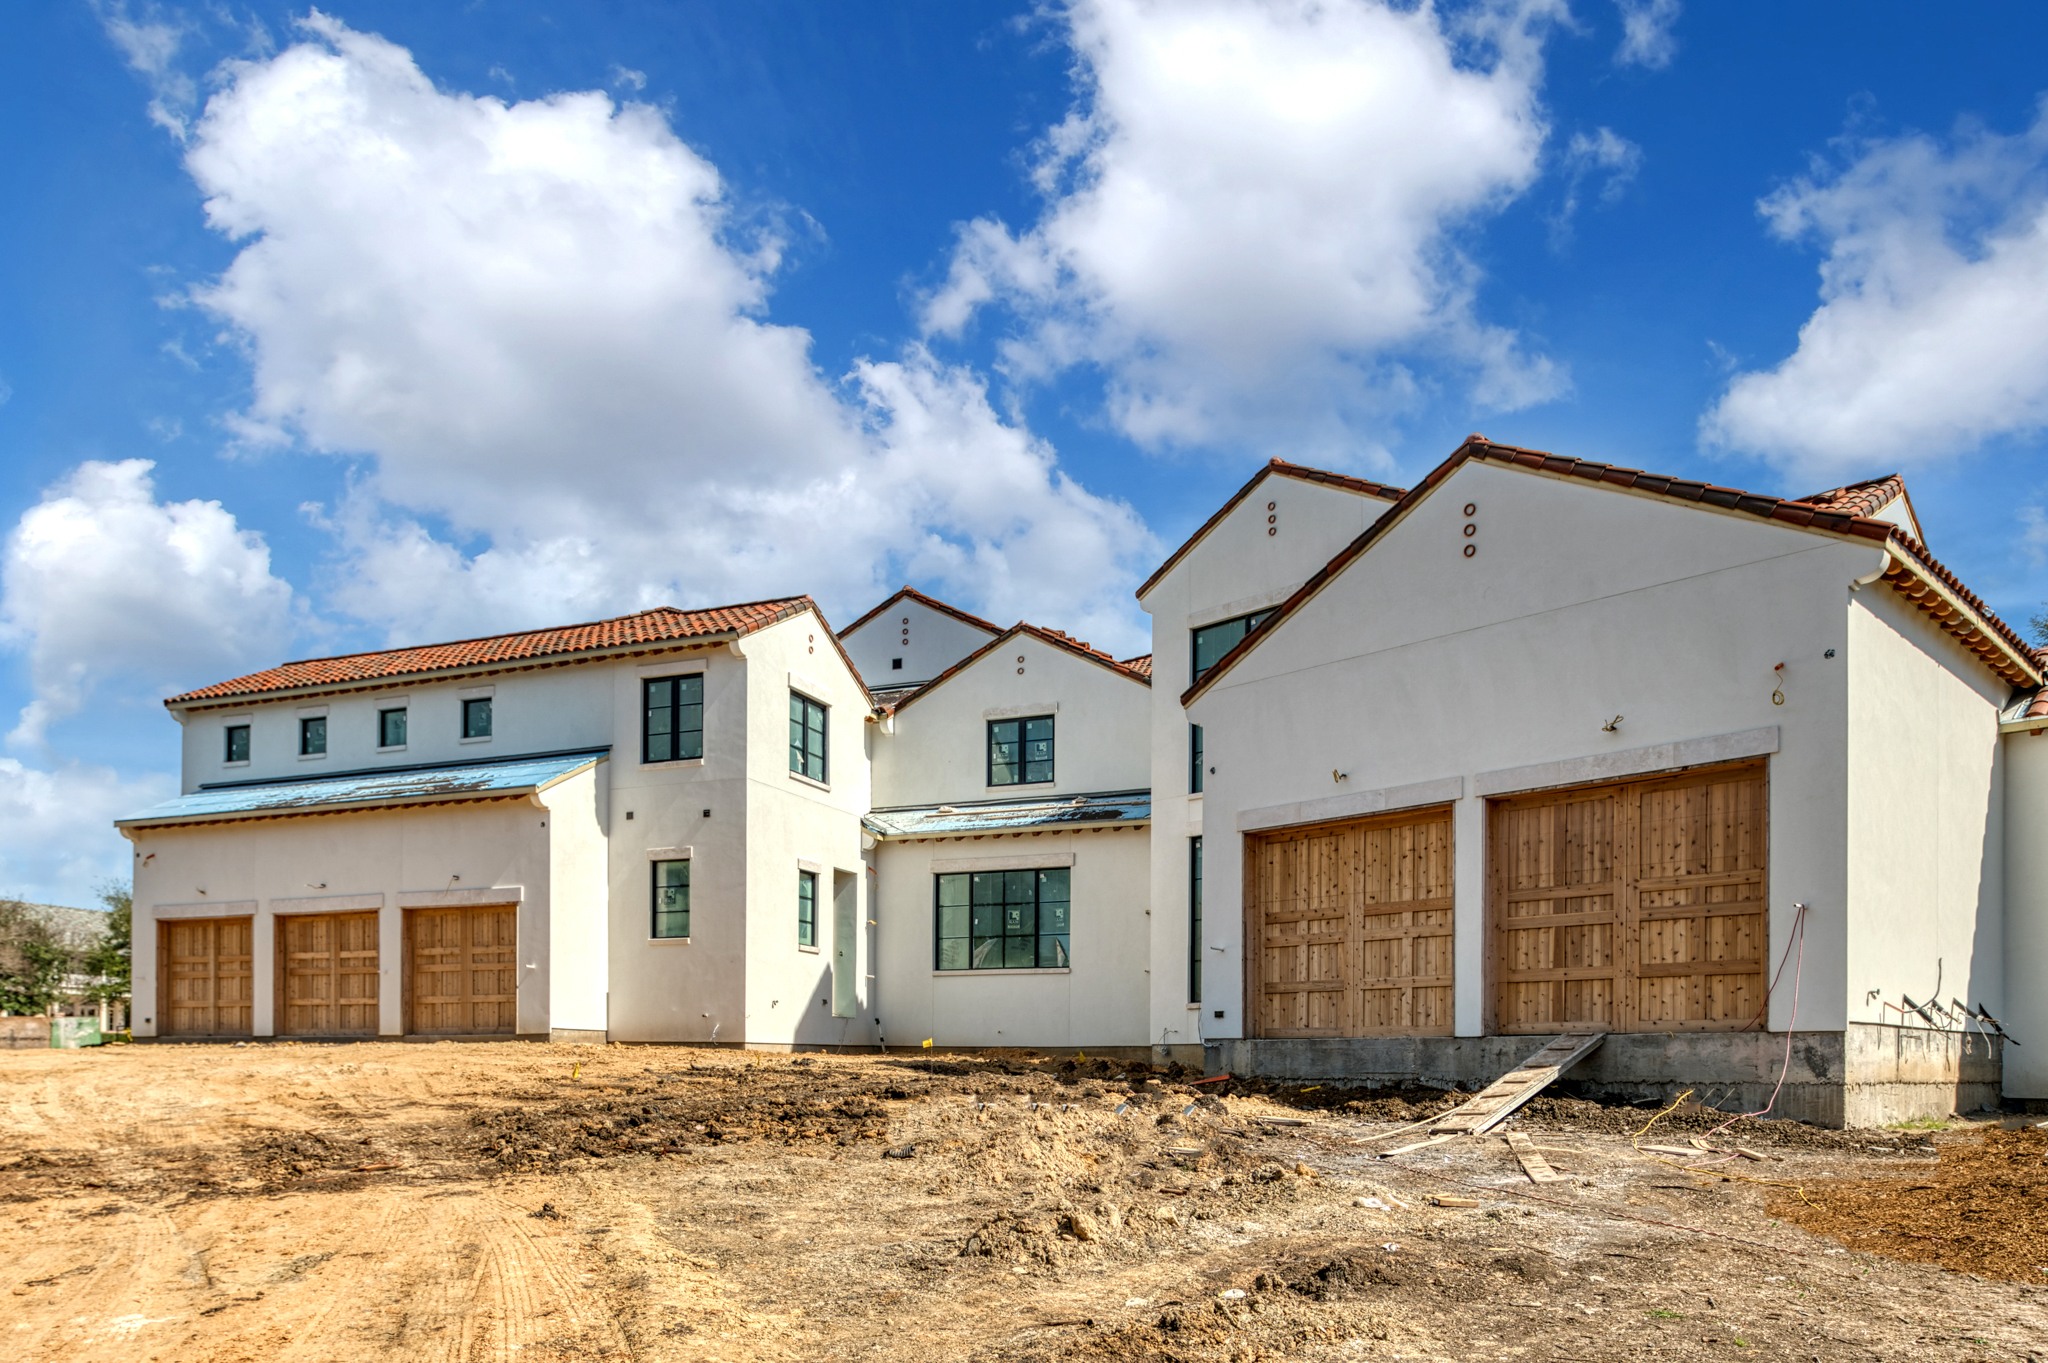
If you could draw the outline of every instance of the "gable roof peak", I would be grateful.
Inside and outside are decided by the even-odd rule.
[[[906,584],[838,632],[838,637],[844,638],[868,623],[897,602],[908,599],[993,635],[1003,633],[1000,626],[920,591]]]

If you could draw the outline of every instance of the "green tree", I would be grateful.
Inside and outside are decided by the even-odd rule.
[[[88,988],[89,997],[98,1000],[119,998],[129,993],[131,982],[132,939],[132,895],[130,886],[109,880],[98,887],[97,896],[108,911],[108,921],[101,937],[84,955],[83,970],[93,980]]]
[[[79,954],[68,947],[48,923],[20,900],[0,899],[0,1011],[21,1016],[45,1013],[62,996],[65,978],[79,968]]]

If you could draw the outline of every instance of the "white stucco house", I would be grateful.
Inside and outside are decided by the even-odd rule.
[[[1838,1124],[2048,1096],[2048,839],[2048,699],[2041,657],[1936,561],[1897,477],[1781,500],[1471,439],[1411,491],[1272,460],[1140,587],[1154,651],[1123,661],[1048,627],[995,624],[906,587],[835,636],[807,596],[699,611],[659,610],[578,626],[289,664],[169,699],[184,734],[183,794],[119,824],[134,844],[138,1036],[490,1036],[791,1047],[892,1045],[1078,1047],[1286,1077],[1484,1082],[1557,1032],[1608,1034],[1574,1080],[1636,1097],[1692,1088],[1721,1105],[1759,1102],[1783,1081],[1776,1112]]]

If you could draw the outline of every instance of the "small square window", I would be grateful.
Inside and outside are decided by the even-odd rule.
[[[799,946],[812,947],[817,946],[817,874],[809,871],[799,871],[797,938]]]
[[[492,736],[492,700],[488,698],[463,700],[462,716],[463,724],[462,733],[463,738],[480,738]]]
[[[407,711],[404,707],[379,711],[379,747],[404,747],[407,742]]]
[[[902,670],[903,666],[903,659],[899,658],[894,658],[891,663],[892,670]]]
[[[225,732],[225,761],[233,763],[238,762],[246,762],[250,760],[250,725],[226,725]]]
[[[305,717],[300,720],[300,755],[319,755],[327,752],[327,719],[323,717]]]
[[[689,896],[690,862],[686,859],[652,862],[652,916],[650,936],[657,939],[690,937],[690,905]]]
[[[1041,716],[988,722],[987,784],[992,786],[1054,782],[1054,716]]]

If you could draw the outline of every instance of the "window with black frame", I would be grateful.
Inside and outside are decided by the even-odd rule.
[[[300,752],[301,756],[324,755],[327,750],[327,721],[324,717],[305,717],[300,720]]]
[[[690,861],[678,860],[656,861],[652,863],[652,901],[650,937],[658,939],[686,938],[690,936]]]
[[[404,707],[379,710],[379,724],[378,745],[385,748],[404,747],[407,743],[407,711]]]
[[[802,947],[815,947],[817,943],[817,874],[809,871],[799,871],[797,929],[797,944]]]
[[[651,763],[702,758],[703,675],[695,674],[645,680],[643,687],[643,762]]]
[[[226,725],[225,734],[225,761],[231,763],[250,761],[250,725]]]
[[[1071,963],[1070,869],[1048,869],[939,874],[935,878],[935,964],[941,970],[1068,968]]]
[[[1272,616],[1277,608],[1271,608],[1192,630],[1192,678],[1197,681],[1252,630]]]
[[[1189,724],[1190,761],[1189,793],[1194,794],[1204,793],[1203,775],[1204,767],[1204,739],[1202,726],[1197,724]]]
[[[1018,784],[1049,783],[1054,782],[1054,716],[1046,716],[988,721],[988,749],[987,784],[991,786]]]
[[[790,697],[790,771],[823,783],[828,780],[827,745],[827,711],[825,706],[792,690]]]
[[[462,703],[462,737],[466,739],[491,737],[493,730],[492,700],[488,698],[465,699]]]
[[[1188,960],[1189,987],[1188,1002],[1200,1003],[1202,999],[1203,840],[1201,836],[1190,837],[1189,955]]]

